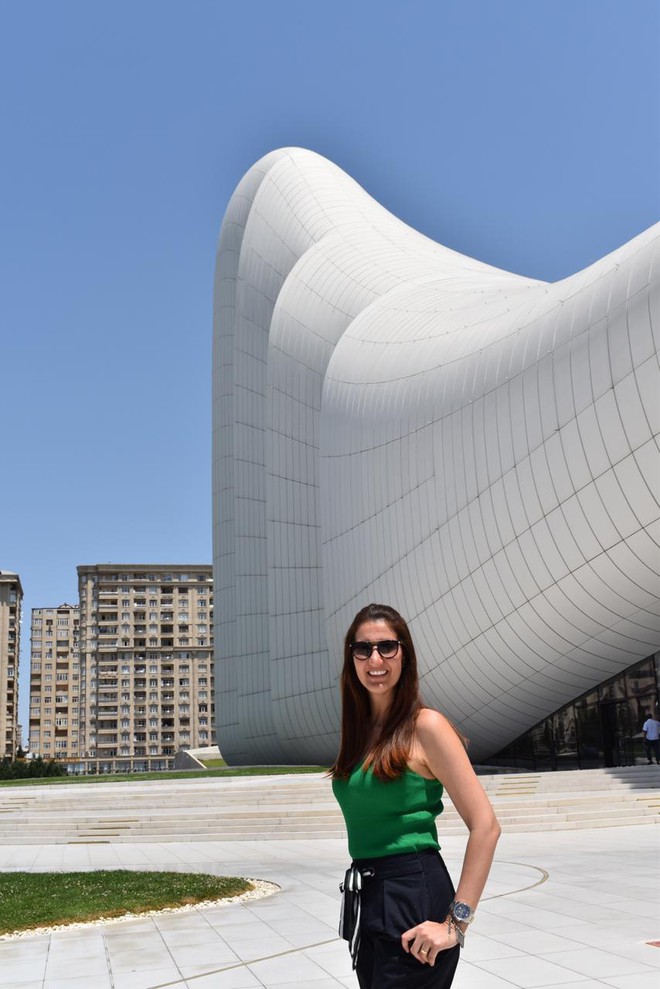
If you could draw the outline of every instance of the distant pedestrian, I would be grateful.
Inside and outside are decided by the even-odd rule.
[[[654,756],[656,764],[660,764],[660,722],[651,715],[643,724],[642,729],[644,736],[644,746],[649,766],[653,764],[652,756]]]

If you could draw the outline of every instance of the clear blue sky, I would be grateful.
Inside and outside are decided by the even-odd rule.
[[[657,221],[660,210],[660,6],[654,0],[153,0],[0,0],[0,284],[0,396],[2,403],[0,568],[19,571],[25,589],[20,713],[27,729],[29,608],[77,600],[76,564],[112,561],[210,562],[210,368],[213,265],[218,230],[229,196],[245,170],[268,150],[284,145],[308,146],[335,161],[395,214],[440,242],[504,268],[553,281],[582,268]]]

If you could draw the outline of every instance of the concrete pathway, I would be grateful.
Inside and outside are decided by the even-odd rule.
[[[0,848],[0,870],[65,871],[107,868],[164,869],[250,876],[270,880],[282,886],[282,892],[266,899],[12,939],[0,939],[0,989],[240,989],[263,986],[269,989],[357,989],[345,943],[337,939],[338,887],[347,859],[343,840],[328,839],[101,845],[6,845]],[[470,933],[454,985],[458,989],[501,989],[570,986],[574,989],[649,989],[660,984],[660,949],[645,942],[660,939],[660,850],[657,828],[640,826],[579,831],[503,835],[487,890]],[[442,845],[445,859],[456,880],[465,839],[449,836]]]

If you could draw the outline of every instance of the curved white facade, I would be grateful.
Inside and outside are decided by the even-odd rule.
[[[229,762],[329,762],[336,755],[339,715],[338,677],[344,632],[355,612],[370,600],[391,603],[409,619],[418,649],[423,697],[453,719],[470,740],[473,759],[485,758],[572,698],[660,647],[660,509],[658,504],[660,411],[660,224],[575,276],[550,284],[504,272],[436,244],[392,216],[334,164],[307,150],[285,149],[268,154],[247,173],[231,199],[221,230],[215,289],[213,474],[216,643],[216,722],[220,749]]]

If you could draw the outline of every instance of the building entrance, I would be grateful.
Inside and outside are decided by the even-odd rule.
[[[644,751],[642,725],[649,716],[660,718],[660,651],[599,685],[540,722],[506,748],[488,759],[489,764],[535,771],[645,765],[648,760]]]
[[[603,744],[603,765],[608,767],[635,765],[634,750],[633,729],[630,722],[629,705],[624,701],[603,701],[599,704]]]

